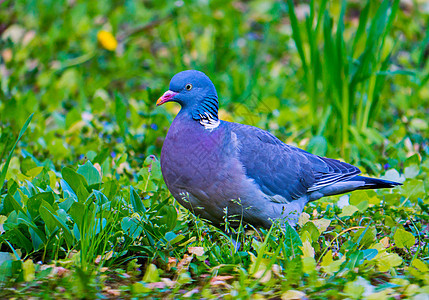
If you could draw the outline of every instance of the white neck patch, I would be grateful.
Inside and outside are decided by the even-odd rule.
[[[202,115],[200,114],[201,119],[199,121],[200,124],[204,126],[204,128],[211,131],[216,128],[220,125],[220,120],[218,119],[212,118],[214,117],[210,114],[206,112]]]

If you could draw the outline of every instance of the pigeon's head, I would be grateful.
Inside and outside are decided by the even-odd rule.
[[[187,70],[176,74],[170,81],[169,90],[162,95],[156,102],[157,106],[158,106],[171,101],[179,103],[182,107],[182,109],[191,113],[193,119],[198,120],[209,118],[218,120],[218,101],[216,89],[210,79],[202,72],[194,70]]]

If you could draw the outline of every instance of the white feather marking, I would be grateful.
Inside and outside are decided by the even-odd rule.
[[[218,119],[214,119],[212,115],[206,112],[205,111],[205,116],[200,115],[201,117],[200,121],[199,119],[200,124],[204,126],[204,128],[211,131],[216,128],[220,125],[220,120]]]

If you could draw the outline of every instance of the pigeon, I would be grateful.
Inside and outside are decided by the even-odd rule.
[[[218,113],[219,104],[216,89],[208,76],[198,70],[187,70],[174,75],[169,84],[169,89],[157,101],[155,105],[159,106],[167,102],[178,102],[182,108],[171,124],[163,144],[160,161],[163,178],[170,192],[178,202],[193,213],[211,222],[214,226],[221,227],[227,223],[237,228],[241,223],[259,227],[269,228],[277,220],[295,226],[306,204],[326,196],[341,194],[362,189],[391,188],[401,183],[360,176],[361,171],[353,165],[333,159],[318,156],[284,143],[270,133],[257,127],[220,120]]]

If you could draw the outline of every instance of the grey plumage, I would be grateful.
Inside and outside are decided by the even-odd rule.
[[[206,75],[197,71],[185,71],[175,75],[170,84],[170,91],[158,100],[158,105],[170,101],[175,101],[181,104],[182,108],[172,124],[165,140],[161,155],[161,169],[168,188],[176,199],[187,208],[218,226],[224,222],[225,211],[237,221],[242,220],[255,226],[269,227],[274,219],[283,219],[291,224],[295,224],[306,203],[325,196],[339,194],[358,189],[393,187],[399,183],[358,176],[360,170],[352,165],[332,159],[320,157],[284,143],[268,132],[252,126],[218,120],[217,112],[218,106],[216,90]],[[192,84],[191,90],[186,89]]]

